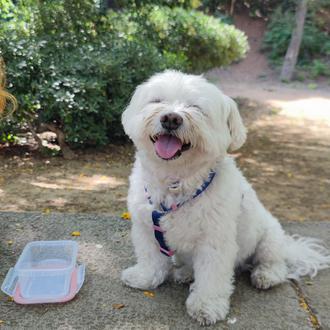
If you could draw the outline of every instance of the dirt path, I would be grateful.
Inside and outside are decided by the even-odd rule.
[[[126,209],[127,181],[133,159],[133,146],[117,146],[113,145],[99,151],[87,151],[80,153],[78,158],[71,161],[65,160],[61,157],[54,157],[48,158],[23,149],[12,150],[0,149],[0,160],[1,164],[0,177],[0,211],[41,211],[46,213],[53,212],[96,213],[106,213],[119,214]]]
[[[242,149],[238,158],[239,165],[256,189],[261,199],[274,214],[283,219],[296,220],[330,220],[330,107],[327,113],[327,121],[307,118],[301,114],[296,117],[292,112],[289,117],[283,102],[283,110],[277,111],[273,108],[269,108],[259,115],[257,119],[249,111],[249,101],[244,101],[242,111],[247,119],[249,130],[249,136],[246,144]],[[253,101],[251,111],[259,106],[259,109],[267,109],[264,104],[258,104]]]

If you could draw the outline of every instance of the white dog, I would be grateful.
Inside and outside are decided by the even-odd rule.
[[[200,76],[184,74],[176,71],[167,71],[155,75],[138,87],[122,117],[123,127],[137,148],[136,159],[130,179],[128,206],[132,216],[132,239],[138,264],[123,271],[122,280],[126,285],[141,289],[157,288],[171,273],[178,282],[192,282],[186,305],[189,315],[204,325],[212,324],[225,318],[229,309],[229,302],[233,289],[233,278],[235,267],[243,266],[247,259],[252,260],[251,281],[258,289],[266,289],[290,279],[306,275],[314,276],[318,270],[330,267],[330,255],[318,240],[285,234],[279,222],[266,210],[257,197],[253,189],[236,166],[234,160],[227,155],[227,150],[237,150],[246,140],[246,131],[234,101],[225,95],[216,87]]]

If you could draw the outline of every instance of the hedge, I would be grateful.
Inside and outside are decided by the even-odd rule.
[[[24,128],[36,133],[46,126],[63,132],[67,143],[72,147],[79,147],[91,145],[103,145],[124,135],[119,119],[135,87],[152,74],[168,68],[174,68],[188,71],[205,70],[214,66],[226,65],[243,57],[248,47],[245,35],[241,32],[215,18],[190,9],[155,6],[144,6],[137,11],[126,9],[119,11],[109,11],[107,15],[101,15],[93,0],[49,0],[41,3],[32,0],[27,8],[24,4],[9,7],[0,27],[0,49],[7,66],[7,79],[10,83],[9,89],[17,98],[20,106],[13,116],[2,121],[0,128],[1,135],[6,136]]]

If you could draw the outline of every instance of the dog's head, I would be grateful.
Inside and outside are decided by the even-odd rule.
[[[235,150],[242,146],[246,138],[246,131],[234,101],[225,95],[215,86],[200,76],[184,74],[177,71],[167,71],[152,76],[148,81],[138,86],[130,102],[122,117],[122,121],[125,131],[133,141],[139,151],[143,151],[149,161],[166,162],[170,164],[187,164],[198,159],[217,159],[224,156],[228,149]]]

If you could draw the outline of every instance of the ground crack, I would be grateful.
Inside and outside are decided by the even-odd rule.
[[[299,284],[296,280],[291,280],[291,284],[294,289],[295,290],[299,300],[299,304],[300,306],[308,315],[309,320],[314,330],[315,329],[322,330],[322,327],[313,309],[308,301],[308,300]]]

